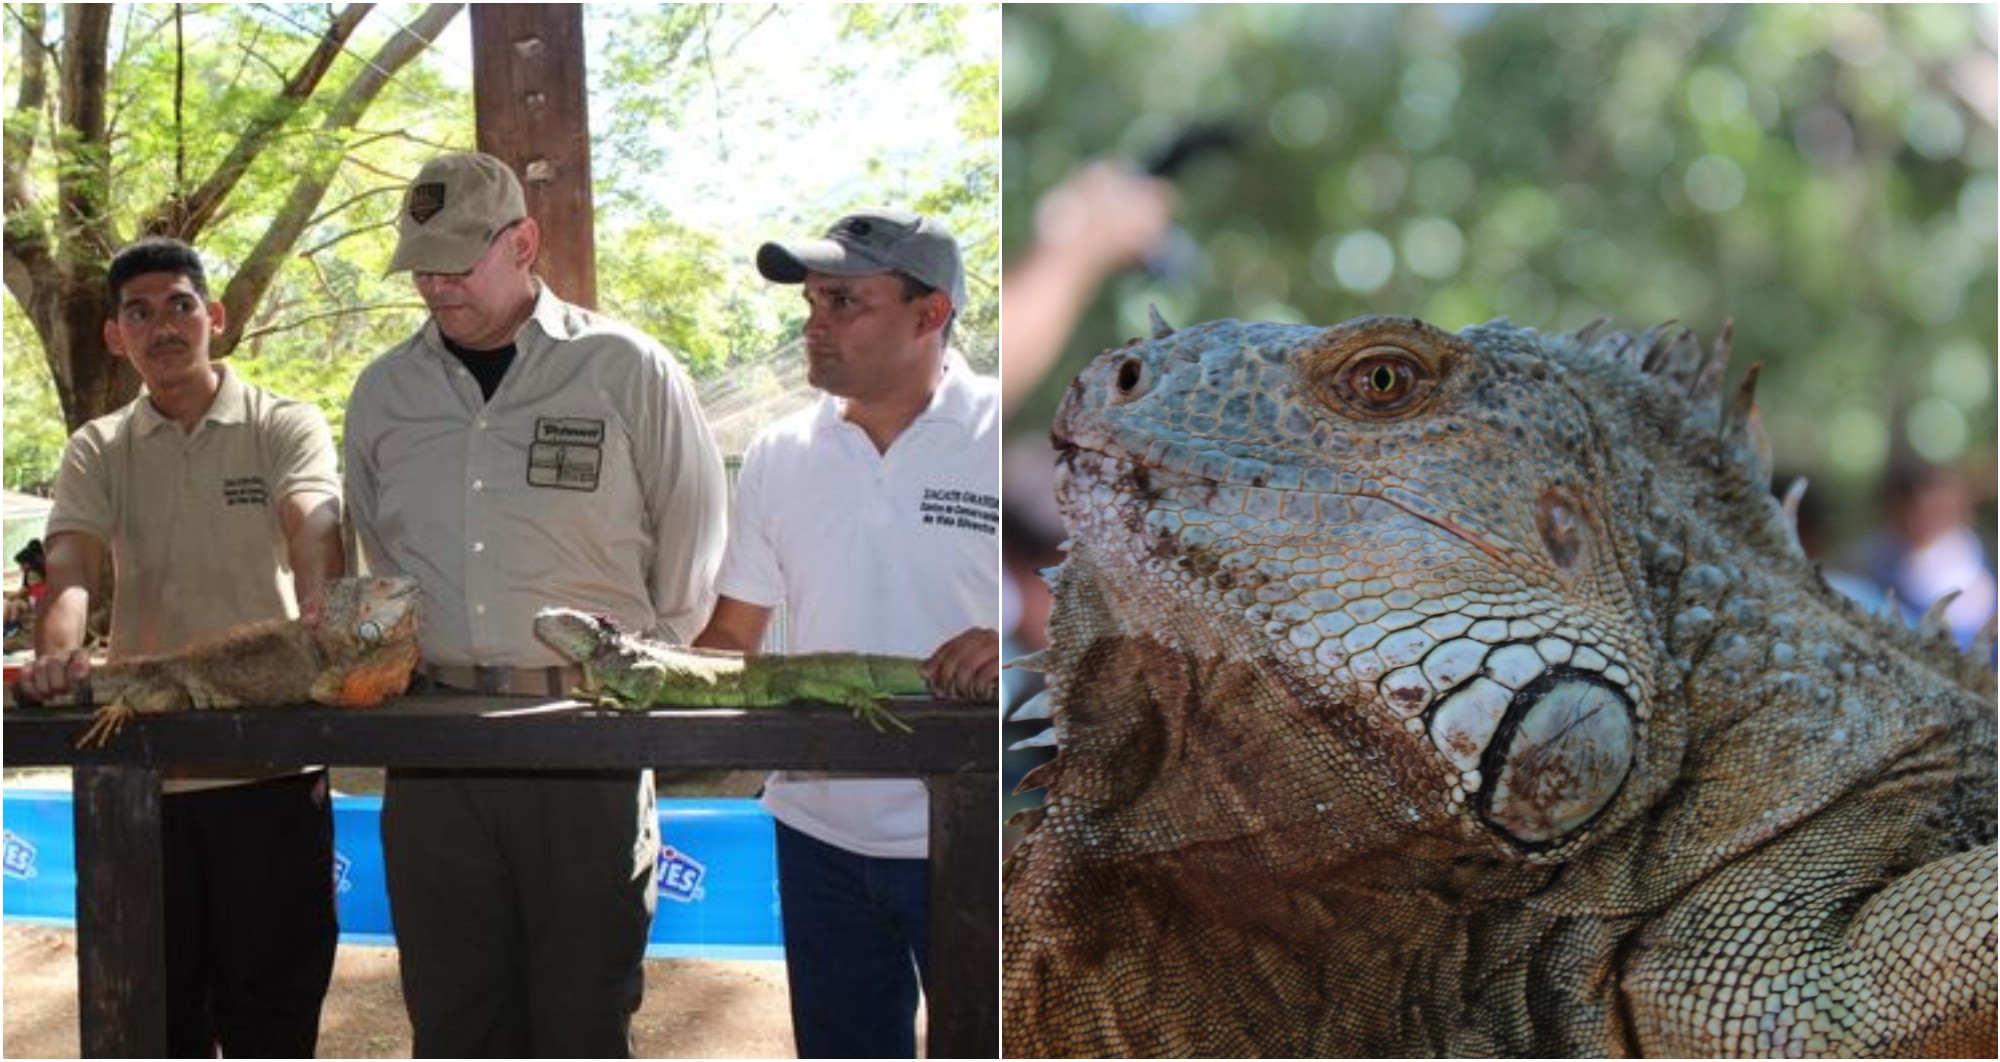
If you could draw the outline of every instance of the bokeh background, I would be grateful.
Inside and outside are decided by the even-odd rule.
[[[1838,567],[1885,525],[1884,488],[1893,471],[1928,464],[1960,484],[1988,559],[1993,535],[1996,304],[1995,9],[1992,5],[1218,7],[1138,4],[1006,7],[1003,23],[1004,371],[1014,372],[1016,324],[1039,308],[1014,299],[1016,270],[1053,237],[1035,206],[1089,161],[1109,158],[1143,170],[1189,129],[1226,129],[1234,139],[1198,152],[1173,173],[1174,224],[1138,265],[1104,277],[1045,377],[1024,387],[1009,414],[1009,530],[1033,557],[1009,557],[1017,575],[1049,560],[1045,429],[1066,382],[1097,352],[1145,332],[1149,303],[1178,325],[1222,316],[1330,324],[1364,313],[1415,314],[1452,331],[1497,316],[1546,331],[1572,331],[1601,316],[1633,331],[1672,319],[1708,338],[1734,320],[1734,377],[1761,361],[1760,407],[1778,459],[1778,487],[1807,474],[1817,548]],[[1034,600],[1022,600],[1016,643],[1033,643]]]

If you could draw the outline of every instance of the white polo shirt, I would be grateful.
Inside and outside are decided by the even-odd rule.
[[[832,396],[765,429],[745,455],[737,490],[730,540],[717,583],[718,593],[752,605],[787,608],[788,652],[835,650],[927,657],[947,640],[974,626],[998,629],[1000,396],[997,379],[975,375],[955,351],[929,407],[881,453],[862,429],[842,418],[842,402]],[[767,785],[763,804],[782,822],[826,843],[874,857],[926,857],[928,796],[917,779],[861,779],[818,772],[775,772]]]

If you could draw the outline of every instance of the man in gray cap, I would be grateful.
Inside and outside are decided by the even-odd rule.
[[[424,660],[419,681],[431,688],[492,695],[565,696],[582,677],[532,635],[532,616],[545,605],[577,606],[673,642],[686,641],[708,613],[724,534],[725,483],[718,454],[685,372],[662,347],[630,327],[561,301],[533,272],[542,237],[512,170],[488,154],[448,154],[424,166],[404,197],[391,272],[409,271],[430,315],[417,333],[363,370],[348,404],[345,445],[347,499],[362,550],[372,571],[410,574],[421,582]],[[650,773],[390,770],[381,822],[390,899],[416,1055],[466,1057],[627,1057],[630,1020],[644,989],[641,963],[653,909],[657,824]]]
[[[975,375],[946,339],[966,292],[957,243],[937,218],[879,209],[844,216],[819,240],[761,246],[757,266],[771,281],[802,285],[808,309],[805,333],[810,381],[827,394],[819,404],[778,422],[759,436],[744,458],[716,609],[695,644],[756,652],[775,606],[787,608],[788,651],[850,650],[925,657],[927,679],[941,696],[990,698],[998,676],[999,393],[996,379]],[[915,778],[858,778],[789,770],[771,776],[763,800],[778,822],[779,877],[795,1037],[800,1057],[913,1057],[918,974],[929,962],[928,794]]]

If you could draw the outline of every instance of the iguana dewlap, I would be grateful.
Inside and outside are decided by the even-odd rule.
[[[1687,333],[1543,335],[1496,322],[1452,335],[1413,319],[1368,317],[1329,328],[1213,321],[1104,354],[1072,386],[1054,426],[1071,551],[1054,582],[1046,700],[1059,755],[1023,784],[1047,793],[1005,870],[1003,1031],[1007,1056],[1993,1055],[1995,1022],[1995,714],[1991,633],[1965,658],[1940,631],[1913,632],[1864,614],[1823,584],[1769,488],[1769,456],[1746,385],[1726,393],[1726,340],[1704,353]]]
[[[569,608],[553,607],[540,610],[534,624],[537,637],[585,669],[585,685],[577,693],[622,710],[715,707],[780,707],[797,702],[820,701],[844,706],[877,730],[910,730],[908,725],[880,702],[888,697],[926,695],[930,692],[917,659],[873,654],[831,652],[747,657],[739,653],[667,645],[623,630],[607,618]]]
[[[86,690],[43,702],[46,706],[102,705],[77,746],[105,745],[134,714],[222,708],[273,707],[312,702],[335,707],[368,707],[404,690],[421,655],[417,640],[417,583],[405,577],[340,578],[327,584],[317,622],[310,625],[295,619],[269,621],[240,627],[175,653],[110,661],[91,669]]]

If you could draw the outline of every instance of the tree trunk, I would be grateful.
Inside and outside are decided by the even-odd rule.
[[[106,135],[109,30],[114,7],[104,4],[72,4],[65,7],[59,129],[69,148],[58,170],[56,265],[59,295],[41,304],[55,314],[48,354],[59,381],[68,381],[61,396],[65,420],[72,431],[93,417],[127,403],[139,390],[139,379],[128,363],[111,355],[103,336],[106,267],[117,242],[110,217],[110,158]]]

